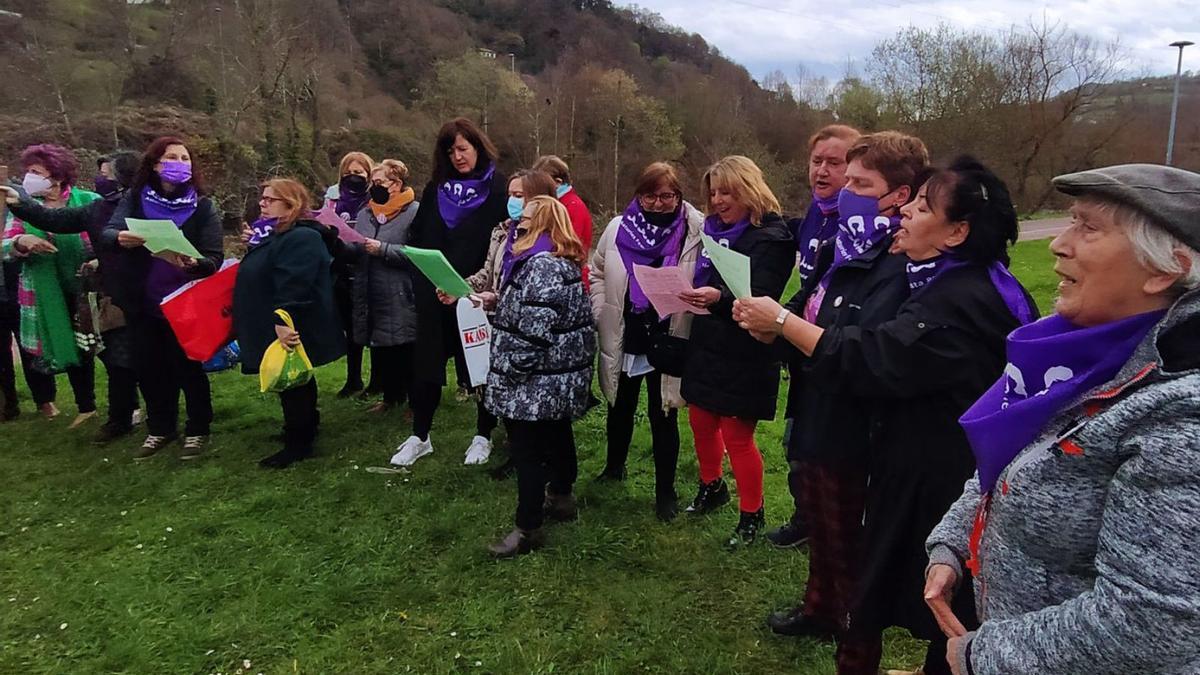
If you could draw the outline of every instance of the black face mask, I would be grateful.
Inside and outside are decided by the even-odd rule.
[[[125,188],[116,180],[100,175],[95,178],[95,184],[96,192],[106,199],[119,198],[124,192]]]
[[[387,187],[380,185],[373,185],[370,189],[370,193],[371,201],[381,205],[386,204],[390,198],[390,194]]]
[[[365,177],[355,174],[348,174],[340,179],[339,184],[339,190],[351,195],[360,195],[366,193],[368,186],[368,182]]]
[[[678,215],[678,210],[670,212],[659,212],[643,211],[643,216],[648,223],[657,227],[663,227],[669,225],[674,222]]]

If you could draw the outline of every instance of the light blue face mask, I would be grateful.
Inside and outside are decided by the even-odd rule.
[[[561,199],[567,192],[571,190],[571,185],[566,183],[561,183],[556,188],[556,194],[557,198]]]
[[[509,196],[507,203],[507,208],[508,214],[513,221],[520,221],[524,205],[523,199],[513,196]]]

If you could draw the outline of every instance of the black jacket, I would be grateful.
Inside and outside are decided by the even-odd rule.
[[[788,460],[816,461],[834,463],[865,463],[869,444],[868,428],[862,417],[866,404],[838,370],[837,364],[825,359],[810,360],[784,340],[777,340],[787,359],[792,377],[788,400],[788,416],[795,419],[788,447]],[[890,237],[860,259],[850,261],[833,272],[815,323],[828,331],[854,326],[872,328],[894,318],[899,307],[909,295],[905,272],[906,256],[887,254],[891,244]],[[794,314],[803,315],[805,301],[832,264],[834,246],[826,246],[821,249],[816,271],[787,305]]]
[[[492,231],[497,223],[507,219],[507,178],[496,170],[487,200],[453,230],[447,227],[438,206],[438,183],[430,181],[423,191],[419,201],[421,205],[411,226],[408,243],[416,247],[440,250],[458,273],[465,278],[483,267],[487,257]],[[457,325],[456,307],[441,304],[431,283],[419,272],[413,275],[414,298],[419,321],[416,349],[415,381],[445,383],[445,359],[460,349],[457,331],[450,335],[445,327]]]
[[[779,376],[779,357],[773,348],[758,341],[734,322],[731,315],[734,297],[715,268],[709,284],[722,292],[719,301],[708,308],[712,314],[696,316],[693,321],[681,386],[681,395],[687,402],[719,415],[758,420],[773,419],[776,411]],[[779,298],[790,277],[795,258],[794,240],[779,214],[770,213],[764,217],[761,226],[749,228],[730,248],[750,257],[752,295]]]
[[[94,252],[99,261],[102,287],[105,293],[112,296],[115,288],[109,273],[122,261],[114,247],[101,245],[103,233],[119,202],[118,198],[105,197],[82,206],[67,208],[48,208],[35,200],[28,198],[23,199],[17,204],[10,206],[9,210],[20,219],[48,232],[60,234],[77,234],[86,233],[91,241]]]
[[[125,313],[127,317],[140,316],[145,308],[145,286],[152,256],[146,248],[124,249],[117,244],[118,232],[127,230],[126,217],[144,218],[140,192],[132,189],[118,204],[102,234],[101,244],[116,253],[110,281],[113,300]],[[195,267],[186,271],[193,280],[213,275],[220,267],[224,258],[221,218],[218,210],[209,197],[201,197],[193,214],[180,228],[185,237],[202,255]]]
[[[894,319],[868,327],[848,326],[826,330],[811,358],[813,369],[834,373],[861,405],[858,426],[870,427],[869,486],[859,602],[851,615],[859,628],[883,629],[894,624],[906,627],[925,640],[941,634],[923,600],[926,537],[962,492],[963,483],[975,473],[975,461],[958,419],[1004,372],[1006,336],[1019,325],[991,281],[986,267],[974,265],[952,270],[902,303]],[[964,622],[974,617],[973,605],[969,590],[954,601]]]
[[[322,235],[324,227],[315,221],[301,220],[285,232],[276,232],[246,254],[240,264],[234,294],[233,318],[242,354],[243,373],[257,373],[264,351],[276,338],[274,309],[284,309],[290,314],[312,364],[318,366],[334,361],[345,354],[345,340],[333,298],[333,281],[330,269],[332,259]]]

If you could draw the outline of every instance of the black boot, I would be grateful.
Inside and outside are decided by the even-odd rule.
[[[667,494],[659,494],[656,498],[655,512],[658,519],[663,522],[670,522],[674,520],[678,513],[677,495],[673,493]]]
[[[700,515],[709,513],[729,502],[730,498],[728,487],[722,479],[719,478],[709,483],[700,483],[697,495],[691,504],[686,509],[686,513]]]
[[[762,507],[755,512],[741,512],[738,524],[735,527],[727,543],[730,548],[744,547],[753,544],[759,531],[765,527],[765,513]]]
[[[283,435],[284,443],[284,449],[259,461],[259,467],[281,469],[313,455],[313,443],[316,433],[319,416],[315,416],[312,425],[299,429],[290,429],[285,426]]]
[[[574,496],[570,494],[564,495],[556,495],[547,491],[545,497],[543,505],[543,510],[546,518],[559,522],[570,522],[576,520],[578,516],[578,510],[576,500]]]
[[[617,468],[607,467],[595,478],[596,482],[612,482],[623,481],[626,477],[626,472],[624,467]]]
[[[824,642],[832,642],[838,632],[835,626],[821,624],[819,620],[805,614],[802,607],[797,607],[793,609],[770,613],[766,621],[768,627],[775,633],[779,635],[798,637],[802,636],[811,637]]]

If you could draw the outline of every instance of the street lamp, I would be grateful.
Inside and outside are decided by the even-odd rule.
[[[1168,139],[1165,164],[1170,166],[1172,162],[1177,112],[1179,98],[1182,58],[1183,49],[1196,43],[1185,40],[1181,40],[1169,44],[1173,47],[1177,47],[1179,51],[1176,76],[1175,80]]]

